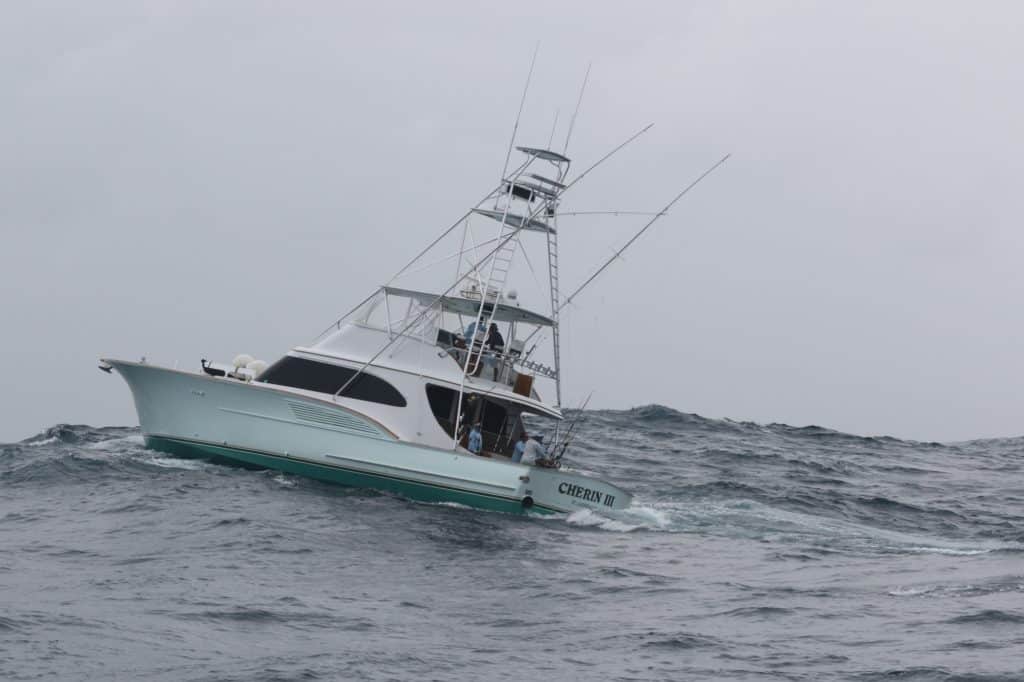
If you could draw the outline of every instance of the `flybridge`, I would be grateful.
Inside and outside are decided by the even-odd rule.
[[[481,307],[481,299],[450,296],[438,296],[434,293],[386,286],[383,291],[389,295],[412,299],[421,305],[439,305],[442,311],[468,317],[475,317]],[[517,322],[548,327],[554,324],[551,318],[520,307],[509,302],[494,302],[494,296],[482,304],[486,314],[495,322]]]
[[[570,163],[570,159],[563,155],[550,150],[519,146],[515,149],[530,156],[557,164],[565,164],[567,167]]]
[[[520,215],[496,210],[478,209],[473,209],[474,213],[485,216],[514,228],[542,232],[552,232],[553,228],[545,222]],[[509,183],[510,194],[515,197],[532,201],[535,196],[531,193],[526,193],[516,190],[525,186],[520,183]],[[558,195],[549,193],[545,198],[554,199]]]

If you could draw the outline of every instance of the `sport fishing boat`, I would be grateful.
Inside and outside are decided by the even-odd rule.
[[[570,512],[577,509],[618,510],[630,506],[632,496],[620,487],[562,466],[562,457],[573,436],[575,423],[563,424],[559,313],[583,287],[564,299],[559,292],[558,219],[562,195],[597,165],[644,132],[646,127],[571,181],[567,176],[571,161],[562,153],[543,148],[515,147],[523,156],[520,165],[509,170],[510,146],[500,184],[399,271],[309,344],[297,346],[271,365],[242,354],[229,365],[203,362],[192,373],[140,361],[102,359],[100,369],[119,372],[130,385],[146,447],[182,456],[219,458],[347,485],[393,492],[416,500],[454,503],[507,512]],[[521,304],[516,291],[508,286],[514,267],[526,264],[545,304],[542,313]],[[515,445],[526,429],[549,432],[547,455],[531,465],[515,461]],[[442,266],[449,274],[446,285],[413,287],[405,281]],[[458,243],[457,251],[426,267],[413,268],[448,243]],[[538,251],[547,271],[546,283],[536,277],[527,247]],[[584,287],[667,210],[667,206],[586,282]],[[470,427],[482,447],[469,448]]]
[[[216,457],[342,484],[391,491],[419,500],[446,501],[505,511],[567,512],[577,508],[624,509],[632,496],[617,486],[561,467],[563,445],[558,317],[559,305],[556,211],[570,162],[564,155],[548,150],[519,147],[526,159],[488,196],[392,279],[392,283],[459,227],[463,243],[474,238],[477,221],[493,224],[491,239],[459,252],[458,276],[448,288],[427,291],[384,285],[308,345],[297,346],[270,366],[242,355],[229,366],[201,363],[200,371],[187,372],[147,363],[104,358],[101,368],[117,370],[130,385],[146,447],[185,456]],[[505,287],[525,234],[538,235],[546,247],[551,308],[542,314],[520,305],[516,292]],[[553,435],[548,466],[517,464],[511,457],[524,425],[524,415],[551,420]],[[469,426],[481,424],[483,446],[477,454],[467,450]],[[540,360],[530,342],[542,334],[549,336],[549,363]],[[554,401],[545,400],[540,393],[542,379],[553,385]]]

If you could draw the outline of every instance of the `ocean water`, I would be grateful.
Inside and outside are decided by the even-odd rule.
[[[710,420],[653,405],[628,411],[588,411],[567,465],[614,480],[636,493],[634,508],[621,513],[526,517],[429,504],[282,475],[172,457],[146,450],[136,429],[59,425],[21,443],[0,446],[0,680],[824,680],[1022,680],[1024,668],[1024,438],[946,444],[857,437],[828,430]]]

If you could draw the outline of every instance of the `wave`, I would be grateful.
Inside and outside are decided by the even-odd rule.
[[[974,624],[989,625],[1024,624],[1024,614],[994,609],[984,610],[955,617],[945,622],[952,624]]]
[[[898,587],[887,592],[890,596],[911,598],[924,597],[935,597],[945,599],[951,597],[978,597],[996,594],[1017,593],[1024,593],[1024,582],[1018,577],[985,580],[976,584],[929,584]]]
[[[993,456],[1002,467],[1013,439],[999,439],[997,453],[987,453],[981,441],[942,447],[889,438],[864,438],[815,426],[801,427],[711,419],[655,404],[624,410],[586,411],[575,446],[567,454],[566,467],[612,480],[634,493],[637,503],[619,515],[603,511],[580,511],[562,518],[568,526],[618,533],[656,532],[693,533],[742,538],[782,538],[794,548],[776,553],[815,559],[833,538],[845,552],[890,552],[964,556],[995,552],[1023,552],[1024,537],[1019,530],[1024,517],[1014,516],[1005,502],[1015,494],[998,486],[1011,478],[1002,475],[981,486],[983,465]],[[224,475],[237,475],[207,461],[177,458],[146,449],[137,428],[58,424],[0,451],[0,480],[9,485],[42,485],[164,475],[177,471],[216,471]],[[299,479],[275,473],[273,479],[282,490],[294,486]]]
[[[203,461],[174,458],[146,449],[142,437],[137,428],[127,427],[92,427],[85,425],[58,424],[18,443],[3,446],[0,462],[0,480],[10,485],[26,484],[47,485],[62,483],[88,483],[110,478],[126,478],[151,475],[158,469],[201,469],[209,465]]]
[[[14,444],[7,444],[35,447],[57,443],[74,445],[95,443],[108,439],[125,437],[138,434],[138,429],[134,427],[93,427],[88,425],[60,423],[49,428],[40,433]]]
[[[585,414],[601,415],[606,418],[623,419],[649,426],[654,425],[682,429],[739,433],[748,434],[772,434],[777,436],[821,442],[836,441],[854,442],[883,447],[906,446],[921,448],[947,448],[947,444],[936,442],[924,442],[902,439],[885,435],[867,436],[848,433],[816,425],[796,426],[776,422],[765,424],[749,421],[738,421],[726,418],[719,419],[706,417],[695,413],[685,413],[661,404],[653,403],[634,407],[624,411],[610,410],[596,410]],[[1016,440],[1018,446],[1022,441]]]

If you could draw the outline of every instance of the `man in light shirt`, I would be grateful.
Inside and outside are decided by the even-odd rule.
[[[535,466],[544,466],[547,462],[547,453],[543,443],[543,436],[528,436],[520,463]]]
[[[528,438],[528,433],[524,430],[520,434],[519,438],[515,445],[511,460],[513,463],[517,463],[521,462]]]
[[[468,449],[471,453],[480,455],[483,442],[481,430],[481,424],[478,422],[473,425],[468,438]]]

